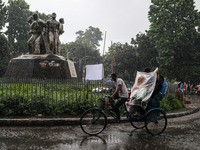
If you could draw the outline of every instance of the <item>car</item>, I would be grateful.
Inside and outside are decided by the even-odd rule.
[[[110,79],[106,81],[103,83],[106,85],[114,85],[114,81]]]
[[[92,89],[92,93],[98,93],[105,92],[109,92],[111,90],[109,88],[101,87],[97,87],[99,88]]]

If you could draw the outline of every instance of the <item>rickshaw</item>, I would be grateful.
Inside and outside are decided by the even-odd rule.
[[[145,128],[147,132],[151,134],[152,135],[158,135],[164,132],[167,126],[167,119],[165,110],[160,107],[159,108],[159,103],[162,99],[166,92],[167,86],[167,83],[164,79],[162,91],[164,90],[165,92],[157,94],[151,101],[152,105],[144,107],[145,108],[143,113],[139,116],[135,116],[127,111],[125,104],[121,106],[125,108],[120,110],[125,110],[124,115],[125,117],[119,120],[119,122],[124,121],[129,121],[134,128],[139,129]],[[117,118],[116,113],[112,111],[112,107],[114,103],[114,99],[110,99],[110,95],[106,95],[101,99],[97,99],[100,101],[100,105],[98,106],[95,104],[93,108],[87,110],[81,115],[80,122],[80,126],[81,128],[86,134],[91,135],[97,135],[103,131],[106,127],[108,122],[108,118],[107,117],[108,115],[114,118],[115,119]],[[148,78],[150,79],[146,82],[152,81],[152,78]],[[136,73],[140,75],[140,72]],[[155,76],[155,72],[154,70],[154,74]],[[151,86],[155,86],[155,83],[154,85]]]

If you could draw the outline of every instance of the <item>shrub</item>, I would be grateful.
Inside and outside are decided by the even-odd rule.
[[[185,107],[184,103],[176,98],[175,95],[171,94],[167,95],[163,98],[163,99],[160,104],[161,107],[167,111],[173,110],[177,110],[182,108],[186,108]]]
[[[92,107],[93,105],[92,103],[88,101],[84,101],[77,103],[70,103],[70,104],[62,102],[63,103],[57,104],[47,103],[44,98],[40,97],[42,99],[35,97],[31,100],[27,101],[24,101],[23,97],[18,97],[14,98],[9,98],[1,103],[0,104],[0,116],[34,116],[38,114],[43,114],[43,116],[52,116],[61,115],[59,116],[66,115],[73,116],[81,114],[86,110]]]

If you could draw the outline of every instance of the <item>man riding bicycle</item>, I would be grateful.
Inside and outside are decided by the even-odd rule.
[[[117,77],[116,73],[111,73],[111,77],[115,82],[116,89],[114,93],[110,96],[110,99],[118,97],[117,98],[118,100],[114,103],[113,107],[113,111],[116,112],[117,118],[118,119],[120,120],[120,114],[119,107],[125,103],[127,101],[128,97],[128,91],[126,86],[123,80],[122,79]]]

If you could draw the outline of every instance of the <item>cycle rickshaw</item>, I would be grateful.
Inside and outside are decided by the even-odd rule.
[[[107,95],[102,98],[104,99],[99,99],[100,103],[100,106],[94,105],[94,107],[85,111],[82,115],[80,119],[80,124],[81,128],[86,134],[91,135],[96,135],[102,132],[106,127],[108,122],[107,115],[114,117],[112,118],[116,118],[116,114],[112,111],[112,106],[114,102],[114,101],[110,99],[110,95]],[[130,113],[126,111],[125,111],[124,115],[127,117],[124,119],[119,119],[122,121],[127,120],[125,121],[129,121],[134,128],[139,129],[146,128],[147,132],[153,135],[158,135],[162,133],[163,133],[167,126],[167,121],[166,112],[160,107],[158,107],[154,105],[154,107],[147,107],[144,112],[144,113],[139,116],[135,116]],[[156,96],[155,101],[156,99],[160,101],[163,97],[157,97]],[[125,110],[127,110],[126,108],[125,106]]]

